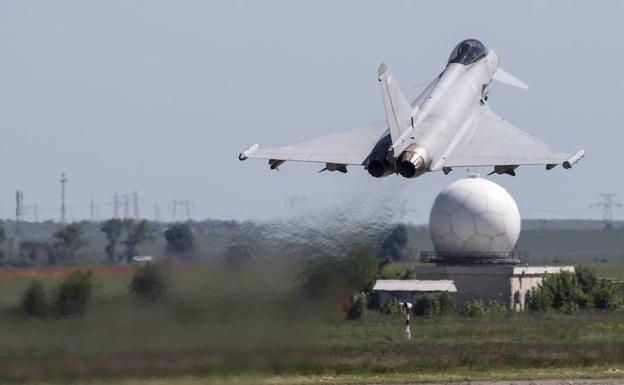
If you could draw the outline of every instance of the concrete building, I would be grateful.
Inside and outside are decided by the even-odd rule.
[[[525,295],[527,291],[537,287],[546,274],[559,273],[565,271],[574,272],[574,266],[534,266],[500,265],[439,265],[433,266],[423,265],[414,267],[414,271],[420,282],[453,282],[456,289],[456,298],[459,309],[467,302],[476,298],[485,302],[496,301],[514,310],[523,310],[525,305]]]
[[[402,302],[414,303],[419,298],[427,294],[446,292],[455,294],[457,290],[452,280],[377,280],[373,288],[373,292],[377,295],[377,305],[382,309],[390,299],[395,298]]]

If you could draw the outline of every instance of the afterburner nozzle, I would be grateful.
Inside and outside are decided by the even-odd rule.
[[[418,176],[425,172],[429,166],[430,162],[430,158],[427,151],[423,148],[419,146],[411,145],[400,156],[397,168],[398,173],[404,177],[411,178]]]

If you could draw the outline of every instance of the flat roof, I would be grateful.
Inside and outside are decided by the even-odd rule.
[[[570,272],[574,273],[576,267],[572,266],[524,266],[522,267],[514,267],[513,272],[514,275],[525,275],[523,274],[531,275],[552,274],[564,272]]]
[[[438,292],[442,291],[451,292],[457,292],[454,281],[450,280],[377,280],[373,288],[373,291],[397,291],[420,292]]]
[[[440,265],[432,266],[423,265],[417,266],[413,269],[417,276],[429,274],[445,274],[468,275],[475,275],[479,276],[488,275],[519,276],[529,275],[536,276],[541,276],[547,274],[559,273],[564,271],[571,272],[575,271],[574,266],[554,266],[550,265],[540,266],[525,266],[503,265]]]

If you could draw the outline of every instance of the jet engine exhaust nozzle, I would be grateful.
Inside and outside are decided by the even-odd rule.
[[[393,165],[389,163],[386,159],[385,153],[379,153],[372,157],[367,166],[368,173],[372,176],[378,178],[384,177],[394,173],[394,169]]]
[[[397,170],[400,175],[406,178],[412,178],[420,175],[426,171],[429,166],[430,161],[429,156],[426,150],[419,146],[409,146],[402,154],[399,159]]]

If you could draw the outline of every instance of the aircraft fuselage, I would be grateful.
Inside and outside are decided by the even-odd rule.
[[[444,71],[421,93],[412,105],[418,110],[413,117],[412,128],[404,133],[401,137],[389,150],[388,157],[390,162],[394,162],[398,172],[407,177],[414,177],[428,171],[437,171],[441,169],[447,157],[473,125],[484,102],[486,88],[489,84],[498,65],[498,56],[493,50],[489,50],[488,54],[475,63],[468,65],[453,63],[448,64]],[[418,159],[415,169],[408,164],[414,165],[414,159]]]

